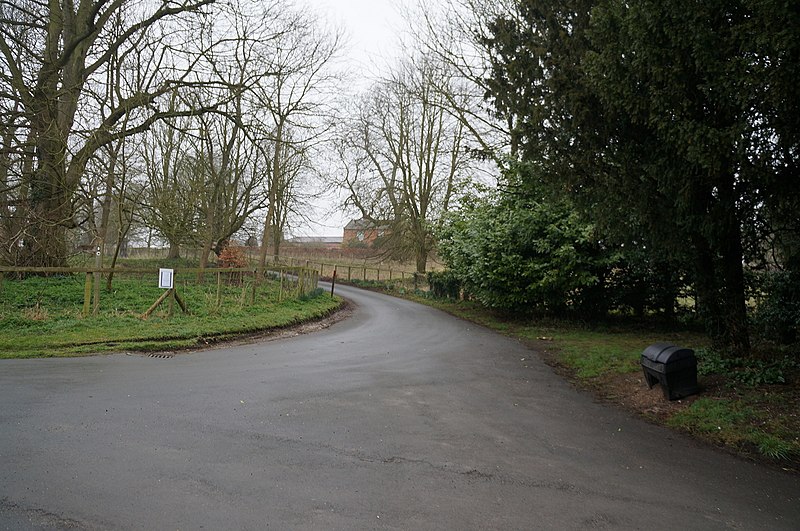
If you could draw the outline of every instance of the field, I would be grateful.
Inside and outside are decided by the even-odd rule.
[[[147,319],[142,316],[164,292],[153,279],[120,273],[115,277],[111,292],[102,289],[97,314],[83,315],[85,288],[84,275],[32,276],[22,280],[4,280],[0,292],[0,358],[14,358],[67,356],[133,350],[139,351],[190,348],[231,337],[296,324],[328,314],[339,306],[340,301],[325,295],[319,289],[300,297],[276,280],[263,281],[254,287],[252,279],[228,277],[218,284],[211,276],[205,283],[197,283],[193,278],[177,279],[177,293],[186,304],[188,312],[184,314],[176,303],[165,300]]]

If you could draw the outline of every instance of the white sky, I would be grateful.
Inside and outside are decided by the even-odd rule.
[[[345,58],[353,64],[353,68],[362,68],[367,74],[372,70],[371,63],[396,53],[398,42],[398,35],[404,26],[400,11],[401,1],[395,0],[309,0],[309,5],[331,23],[344,28],[348,38],[347,46],[344,52]]]
[[[346,45],[342,53],[343,60],[353,71],[355,83],[376,74],[382,63],[397,55],[399,47],[399,36],[404,25],[400,12],[401,1],[395,0],[307,0],[309,6],[334,26],[343,27],[346,34]],[[341,236],[343,228],[349,219],[343,214],[331,214],[330,210],[336,201],[332,197],[317,201],[315,223],[298,227],[292,230],[293,235],[302,236]]]

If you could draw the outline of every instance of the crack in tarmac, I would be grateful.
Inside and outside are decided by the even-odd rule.
[[[40,529],[72,529],[85,530],[102,529],[94,526],[91,526],[87,523],[72,519],[63,517],[57,514],[38,508],[25,507],[18,503],[10,500],[7,496],[0,500],[0,513],[14,513],[28,520],[28,522]]]

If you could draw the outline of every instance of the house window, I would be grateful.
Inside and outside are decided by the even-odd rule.
[[[359,231],[357,234],[357,237],[358,241],[363,242],[365,238],[365,235],[363,231]]]

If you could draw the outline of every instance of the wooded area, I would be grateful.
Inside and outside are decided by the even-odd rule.
[[[308,200],[325,188],[341,190],[341,208],[387,230],[381,251],[388,257],[411,259],[421,273],[436,250],[461,288],[486,305],[510,311],[592,319],[614,313],[701,321],[719,349],[736,356],[749,356],[754,337],[785,344],[796,342],[800,311],[800,188],[798,184],[800,7],[772,0],[712,2],[587,0],[526,0],[421,2],[407,10],[404,57],[352,90],[340,59],[344,35],[301,4],[281,0],[218,2],[213,0],[37,2],[0,2],[0,265],[64,267],[75,248],[98,248],[96,268],[114,264],[129,239],[168,244],[174,259],[183,247],[199,248],[201,270],[234,239],[260,249],[260,268],[269,254],[279,254],[283,234],[309,215]]]
[[[521,311],[602,316],[608,312],[661,313],[671,318],[686,308],[686,298],[719,349],[731,356],[749,356],[753,329],[760,337],[788,344],[796,340],[800,314],[800,192],[797,155],[800,148],[800,97],[794,87],[800,75],[800,10],[796,4],[767,1],[733,2],[507,1],[491,6],[464,0],[471,18],[456,21],[453,31],[472,36],[473,48],[486,66],[474,76],[492,107],[491,113],[508,127],[499,189],[467,200],[442,234],[441,253],[467,291],[491,306]],[[444,39],[432,42],[441,57],[460,62]]]
[[[71,250],[79,244],[99,247],[101,262],[106,244],[118,247],[136,229],[139,239],[157,237],[168,244],[176,257],[182,244],[203,248],[200,266],[204,268],[212,251],[218,255],[232,236],[243,231],[276,239],[286,227],[289,214],[303,204],[302,182],[311,172],[307,154],[331,120],[320,95],[338,81],[330,63],[340,45],[340,31],[327,27],[309,11],[282,1],[217,3],[212,0],[177,2],[82,2],[3,2],[0,8],[2,147],[0,160],[1,262],[29,266],[65,266]]]

